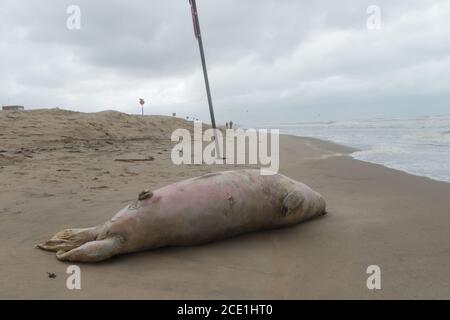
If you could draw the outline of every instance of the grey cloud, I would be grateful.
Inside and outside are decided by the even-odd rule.
[[[199,12],[218,119],[242,118],[248,123],[255,121],[334,117],[366,114],[422,112],[424,102],[435,112],[443,111],[446,98],[450,97],[448,73],[450,66],[450,29],[447,22],[450,6],[447,1],[401,0],[394,1],[382,0],[376,1],[382,10],[382,29],[377,31],[366,30],[367,8],[374,1],[227,0],[198,0]],[[197,45],[194,39],[188,1],[132,1],[77,0],[69,1],[33,0],[3,0],[0,6],[0,67],[4,74],[0,82],[0,102],[22,103],[32,107],[63,106],[85,111],[113,108],[127,112],[135,112],[137,97],[148,97],[153,112],[164,113],[193,114],[208,120],[208,115]],[[81,6],[82,28],[78,32],[66,29],[66,8],[73,4]]]

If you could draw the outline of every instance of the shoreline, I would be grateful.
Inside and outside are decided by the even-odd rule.
[[[320,138],[300,136],[301,135],[287,134],[279,134],[282,135],[297,137],[304,139],[310,139],[314,141],[320,141],[329,143],[332,145],[336,145],[336,146],[344,148],[343,150],[352,150],[346,155],[349,157],[354,160],[363,162],[374,165],[378,165],[383,167],[389,169],[401,172],[408,174],[412,176],[425,178],[435,182],[440,182],[448,184],[450,184],[450,181],[441,180],[437,179],[424,175],[415,174],[411,172],[404,170],[388,166],[387,165],[382,163],[372,162],[355,158],[352,155],[352,153],[362,151],[366,151],[361,149],[360,149],[342,144],[329,140]]]
[[[108,220],[118,211],[133,200],[143,188],[154,190],[167,184],[212,172],[238,169],[246,166],[218,165],[198,165],[174,166],[170,159],[171,143],[168,135],[175,126],[189,126],[188,122],[168,117],[142,118],[117,114],[85,115],[42,112],[31,117],[27,116],[0,122],[14,134],[0,137],[7,152],[0,154],[15,158],[0,164],[0,298],[9,299],[270,299],[450,299],[450,255],[448,226],[450,222],[450,185],[352,158],[348,154],[350,148],[322,140],[280,135],[280,173],[307,184],[325,196],[329,214],[294,227],[253,233],[201,246],[167,248],[125,255],[97,264],[80,264],[82,274],[81,291],[66,289],[66,269],[70,264],[59,262],[52,253],[34,249],[35,245],[61,229],[93,226]],[[382,273],[382,290],[372,291],[366,287],[368,265],[379,265]],[[113,161],[118,158],[142,158],[152,156],[152,161],[129,163]],[[22,135],[31,133],[30,144],[25,144]],[[68,132],[74,132],[72,139],[64,138]],[[40,120],[48,125],[43,128],[37,125]],[[56,274],[56,278],[49,278],[47,272]],[[78,135],[93,142],[78,140]],[[52,144],[38,142],[52,139]]]

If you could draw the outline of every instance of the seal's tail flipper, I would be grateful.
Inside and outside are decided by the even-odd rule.
[[[91,241],[84,244],[67,252],[62,251],[58,251],[56,254],[57,258],[62,261],[92,262],[97,262],[105,260],[119,253],[123,245],[123,241],[121,237],[112,237],[103,240],[95,241]]]
[[[61,231],[56,234],[49,240],[37,245],[36,247],[44,250],[51,251],[68,251],[80,246],[85,243],[93,240],[97,237],[96,226],[91,228],[77,229],[68,229]]]

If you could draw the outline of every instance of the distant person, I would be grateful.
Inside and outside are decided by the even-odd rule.
[[[230,129],[233,129],[233,123],[231,120],[229,124]]]
[[[229,127],[229,125],[227,121],[226,123],[226,129],[230,128]]]

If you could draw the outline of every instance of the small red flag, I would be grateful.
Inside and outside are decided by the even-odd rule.
[[[191,10],[193,23],[195,37],[198,39],[200,36],[200,30],[197,11],[195,0],[189,0],[191,6]]]

